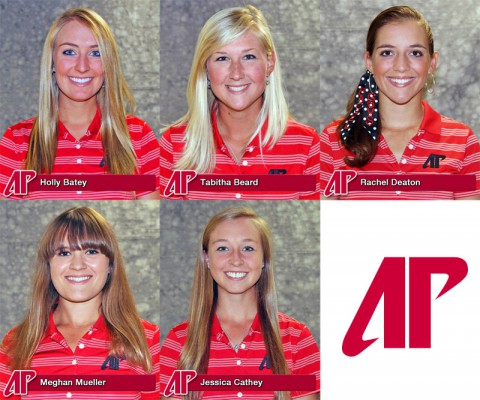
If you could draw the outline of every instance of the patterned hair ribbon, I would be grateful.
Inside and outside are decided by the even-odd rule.
[[[341,139],[345,142],[360,116],[362,119],[363,128],[367,131],[373,140],[377,139],[379,135],[377,130],[378,122],[378,87],[375,81],[374,76],[368,69],[365,74],[362,76],[355,94],[354,104],[348,117],[345,121],[341,130]]]

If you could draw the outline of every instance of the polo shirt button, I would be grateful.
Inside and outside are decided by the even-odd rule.
[[[252,145],[249,149],[249,152],[253,152],[254,148]]]
[[[399,195],[403,192],[399,191],[394,192],[398,195]]]
[[[71,392],[67,392],[66,395],[67,398],[71,398],[72,397],[72,393]]]
[[[81,349],[82,349],[86,346],[82,343],[81,343],[77,346]]]
[[[80,143],[79,145],[78,143],[76,146],[77,149],[80,149],[81,147]]]
[[[82,163],[82,159],[77,159],[77,163],[80,164]]]
[[[92,335],[93,331],[91,329],[88,333],[88,335]]]
[[[77,191],[77,194],[80,194],[78,195],[82,194],[82,191]]]
[[[77,364],[77,360],[75,359],[72,360],[72,365],[76,365]]]
[[[236,364],[237,362],[237,365],[241,365],[241,360],[237,360]]]
[[[246,160],[242,161],[242,165],[245,166],[249,165],[248,164],[248,162],[249,161]]]
[[[241,398],[243,396],[242,392],[238,392],[240,393],[237,393],[237,397]]]
[[[241,198],[241,194],[238,193],[234,196],[238,199],[240,199]]]
[[[242,348],[240,349],[245,349],[246,346],[243,342],[240,347]]]
[[[403,164],[406,164],[407,162],[407,161],[405,158],[401,160],[402,165]]]
[[[414,149],[414,145],[413,144],[409,144],[408,147],[410,150]]]

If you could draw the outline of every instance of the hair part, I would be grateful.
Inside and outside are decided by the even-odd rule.
[[[214,215],[207,224],[203,232],[195,266],[194,277],[190,300],[187,338],[186,343],[182,349],[178,363],[178,369],[192,369],[203,375],[207,372],[209,358],[211,329],[218,297],[217,286],[207,266],[204,255],[208,252],[209,241],[212,233],[221,222],[246,218],[253,223],[259,234],[263,252],[263,261],[264,267],[255,288],[257,301],[257,311],[268,357],[274,374],[289,374],[289,369],[284,355],[279,326],[277,302],[274,274],[272,236],[268,224],[250,208],[242,207],[231,207],[223,210]],[[289,392],[276,392],[275,399],[285,400],[290,398]],[[200,394],[192,391],[185,399],[198,399]]]
[[[149,373],[152,369],[152,360],[141,320],[138,314],[127,278],[122,256],[115,233],[104,217],[90,207],[74,207],[57,216],[46,228],[39,243],[37,254],[34,264],[34,275],[30,302],[25,318],[12,332],[9,342],[1,344],[9,356],[11,370],[28,368],[35,353],[48,328],[50,314],[54,311],[59,295],[52,282],[50,271],[50,261],[56,251],[67,245],[74,250],[93,248],[97,249],[109,259],[110,274],[103,289],[101,310],[111,336],[111,343],[110,355],[125,355],[128,362],[141,367]]]
[[[434,57],[434,40],[431,28],[424,16],[417,10],[409,6],[395,6],[387,9],[378,14],[371,23],[367,34],[366,43],[366,52],[371,55],[374,51],[377,34],[379,29],[386,25],[393,23],[398,23],[406,21],[415,21],[424,30],[428,44],[428,50],[431,57]],[[362,121],[358,118],[347,140],[342,141],[345,148],[354,154],[354,158],[345,157],[344,161],[348,166],[361,168],[370,162],[375,156],[380,138],[379,134],[376,140],[371,138],[367,131],[363,128]],[[349,117],[350,113],[355,102],[355,88],[346,106],[346,113],[342,119],[337,129],[340,138],[340,130],[345,122]],[[378,132],[382,131],[381,119],[379,112],[377,127]],[[433,74],[427,81],[427,85],[426,90],[433,85]]]
[[[30,135],[30,141],[25,163],[25,169],[30,169],[40,173],[52,173],[55,161],[58,139],[59,103],[59,96],[60,90],[56,81],[54,71],[54,55],[57,36],[61,29],[68,23],[74,20],[79,22],[88,28],[98,42],[104,73],[104,85],[96,95],[102,118],[100,132],[105,159],[105,166],[110,173],[117,174],[133,174],[137,168],[137,162],[126,121],[126,114],[134,112],[135,102],[132,94],[123,76],[116,43],[113,33],[108,25],[100,15],[92,10],[84,8],[68,9],[58,17],[51,26],[44,43],[40,69],[40,79],[38,113]]]
[[[217,111],[215,96],[208,90],[206,62],[214,52],[240,38],[247,33],[252,32],[261,41],[267,56],[275,58],[275,66],[269,77],[269,84],[265,88],[262,107],[257,119],[256,129],[252,136],[262,135],[261,129],[268,118],[266,133],[260,139],[261,146],[271,148],[276,144],[286,130],[289,113],[283,87],[280,64],[269,27],[261,11],[250,4],[244,7],[229,8],[219,11],[207,20],[200,33],[197,42],[186,92],[188,110],[186,114],[166,129],[176,126],[186,125],[185,139],[186,143],[181,157],[175,165],[175,169],[193,169],[200,173],[210,172],[214,170],[216,161],[212,122],[212,113]]]

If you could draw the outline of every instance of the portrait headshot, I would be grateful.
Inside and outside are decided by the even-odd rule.
[[[319,211],[317,202],[210,202],[161,202],[161,305],[162,309],[161,392],[165,387],[174,369],[193,369],[199,374],[259,375],[270,374],[304,374],[317,376],[316,388],[307,391],[277,392],[278,398],[316,399],[318,395],[320,364],[318,352],[320,324],[319,231]],[[274,392],[237,392],[224,388],[221,392],[205,391],[202,398],[212,398],[221,395],[225,398],[274,398]],[[189,398],[196,398],[192,391]]]
[[[88,190],[66,191],[34,191],[22,199],[158,199],[159,147],[155,133],[159,133],[159,11],[158,2],[142,0],[133,4],[120,0],[109,4],[99,1],[67,1],[60,3],[47,0],[39,2],[15,2],[2,0],[2,22],[1,33],[7,46],[2,49],[2,61],[5,77],[1,82],[0,103],[4,111],[1,129],[0,189],[2,193],[14,170],[23,169],[33,170],[38,174],[64,174],[68,173],[103,174],[154,175],[157,182],[149,191],[138,190],[124,191],[114,189],[96,193]]]

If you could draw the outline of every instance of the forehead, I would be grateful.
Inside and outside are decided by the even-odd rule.
[[[262,41],[258,38],[256,34],[252,32],[247,32],[237,39],[236,39],[224,46],[216,51],[222,52],[226,52],[241,51],[253,49],[261,50],[263,51],[265,49]]]
[[[56,40],[56,45],[61,45],[65,43],[69,43],[85,45],[97,45],[98,43],[90,29],[78,20],[73,19],[67,22],[60,30],[57,35]]]
[[[248,239],[256,241],[260,241],[260,235],[258,230],[253,221],[250,218],[242,217],[231,220],[227,220],[222,222],[216,226],[211,235],[210,241],[225,239]]]
[[[393,45],[401,43],[410,44],[421,44],[428,48],[428,39],[424,28],[420,24],[419,22],[412,20],[400,20],[402,21],[392,22],[387,24],[378,29],[376,35],[375,46],[387,44]]]

